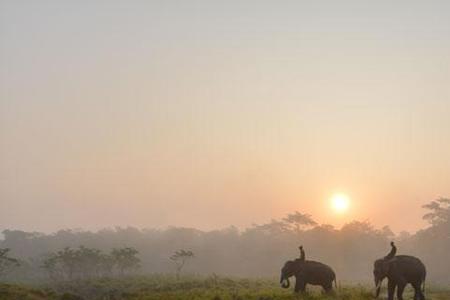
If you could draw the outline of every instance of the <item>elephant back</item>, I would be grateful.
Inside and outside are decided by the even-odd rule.
[[[422,261],[416,257],[412,256],[404,255],[397,255],[393,260],[395,263],[396,267],[400,273],[404,276],[408,278],[414,279],[423,278],[423,280],[426,276],[426,268]]]
[[[302,268],[302,272],[305,277],[313,284],[320,284],[324,282],[331,282],[336,278],[335,273],[331,267],[323,263],[315,261],[311,261],[307,260]]]

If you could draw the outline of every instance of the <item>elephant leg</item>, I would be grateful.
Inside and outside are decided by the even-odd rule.
[[[420,300],[425,300],[425,297],[423,292],[421,288],[419,288],[419,292]]]
[[[420,300],[425,300],[425,298],[424,294],[421,289],[419,290]]]
[[[302,279],[297,277],[296,280],[295,288],[295,292],[299,292],[304,293],[306,290],[306,284],[305,280]]]
[[[325,283],[327,284],[323,284],[322,286],[325,292],[327,293],[331,293],[333,289],[332,287],[332,283]]]
[[[394,296],[396,285],[393,280],[388,280],[388,300],[394,300]]]
[[[402,282],[400,283],[398,283],[397,290],[397,299],[399,300],[403,300],[403,294],[406,284],[407,283]]]
[[[425,300],[425,298],[424,296],[421,288],[421,284],[416,282],[412,284],[414,288],[415,292],[414,296],[414,300]]]
[[[420,288],[416,283],[413,283],[412,285],[414,289],[414,298],[412,299],[416,300],[420,300],[420,296],[419,294]],[[417,288],[419,287],[419,289]]]

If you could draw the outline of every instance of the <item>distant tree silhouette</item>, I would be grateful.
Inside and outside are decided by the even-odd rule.
[[[112,250],[111,255],[112,258],[121,275],[124,275],[126,272],[138,269],[140,265],[140,259],[136,256],[140,253],[135,248],[129,247],[123,248],[116,248]]]
[[[317,225],[317,221],[316,223],[309,214],[303,214],[297,211],[293,212],[295,213],[289,214],[288,213],[287,217],[283,218],[283,221],[294,230],[299,233],[303,229],[312,227]]]
[[[390,241],[394,240],[402,253],[414,255],[422,259],[431,271],[428,277],[429,281],[439,284],[450,284],[450,261],[445,259],[450,251],[450,199],[441,198],[424,205],[424,219],[429,223],[428,227],[413,233],[394,234],[388,226],[377,228],[367,221],[352,221],[339,228],[324,224],[317,224],[309,215],[295,211],[280,219],[275,219],[261,225],[254,225],[242,230],[232,227],[219,230],[204,231],[193,228],[170,227],[162,230],[154,229],[121,228],[105,229],[96,232],[75,230],[61,230],[53,234],[31,233],[18,230],[5,230],[0,244],[0,248],[9,248],[12,256],[20,261],[20,266],[9,268],[7,273],[3,272],[3,279],[19,282],[27,282],[47,280],[65,280],[92,277],[114,276],[132,274],[138,267],[145,273],[172,273],[174,265],[178,275],[185,270],[185,266],[192,257],[179,254],[168,260],[167,254],[172,253],[173,249],[189,249],[195,252],[196,262],[188,268],[198,274],[224,274],[240,276],[276,276],[281,263],[287,259],[298,258],[298,245],[302,244],[307,248],[312,260],[320,259],[334,267],[341,280],[366,282],[373,279],[366,263],[383,255]],[[131,246],[133,250],[125,250],[123,244]]]
[[[450,261],[446,258],[450,252],[450,199],[446,198],[439,198],[423,206],[423,207],[429,211],[422,217],[431,225],[428,228],[418,231],[409,241],[413,248],[419,250],[426,264],[431,265],[431,269],[433,270],[433,276],[440,282],[446,284],[450,283],[449,280]]]
[[[1,249],[0,247],[0,278],[10,271],[15,267],[18,267],[20,264],[18,260],[9,256],[8,254],[11,250],[7,248]]]
[[[286,222],[272,219],[270,223],[268,223],[260,225],[254,224],[252,228],[248,230],[253,230],[261,232],[268,235],[276,235],[288,233],[291,229],[287,223]]]
[[[432,226],[439,226],[445,224],[450,224],[450,199],[446,198],[440,198],[433,201],[423,206],[423,207],[431,211],[424,215],[423,219],[427,220]]]
[[[188,250],[181,249],[177,251],[175,251],[175,252],[171,257],[170,255],[170,259],[174,262],[176,270],[176,275],[178,279],[179,277],[179,276],[186,262],[191,259],[194,258],[194,254],[192,251]]]
[[[114,269],[116,269],[120,275],[124,274],[139,267],[140,259],[136,256],[139,252],[135,249],[130,247],[113,249],[110,254],[106,254],[97,249],[81,246],[75,249],[68,247],[47,255],[42,264],[42,268],[46,270],[50,278],[55,281],[64,279],[71,280],[75,278],[88,278],[109,276],[113,275]]]

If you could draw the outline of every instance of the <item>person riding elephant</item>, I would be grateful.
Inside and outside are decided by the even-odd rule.
[[[411,284],[415,291],[414,300],[425,300],[424,294],[426,274],[426,270],[425,266],[421,261],[421,260],[415,257],[406,255],[396,255],[397,251],[397,248],[393,242],[391,242],[391,250],[388,255],[374,262],[374,280],[376,288],[376,297],[379,297],[382,282],[384,278],[388,278],[388,300],[393,300],[394,298],[395,289],[397,289],[397,296],[398,300],[403,300],[403,293],[406,285]]]
[[[283,288],[289,288],[290,284],[289,278],[295,275],[296,281],[295,288],[295,292],[305,292],[307,284],[322,286],[325,292],[331,292],[333,288],[333,280],[336,285],[336,275],[332,268],[322,263],[305,259],[305,252],[302,245],[299,248],[301,257],[292,261],[287,261],[282,268],[281,272],[280,283]]]
[[[300,259],[301,261],[305,261],[305,252],[303,248],[303,246],[299,246],[300,254]]]

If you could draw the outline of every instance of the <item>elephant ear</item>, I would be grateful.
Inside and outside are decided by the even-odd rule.
[[[397,267],[397,258],[394,258],[390,259],[385,259],[385,267],[386,273],[387,275],[392,274],[390,275],[395,274]]]

